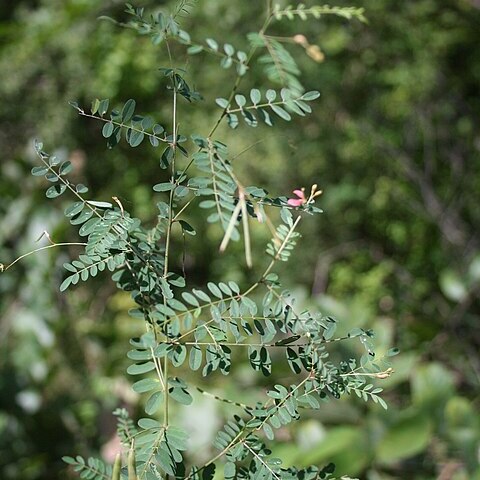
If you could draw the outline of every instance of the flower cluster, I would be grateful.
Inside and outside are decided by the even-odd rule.
[[[299,198],[292,198],[287,201],[288,205],[294,207],[300,207],[306,204],[312,203],[316,197],[322,194],[322,190],[317,190],[318,186],[315,183],[311,188],[310,195],[308,199],[305,195],[305,188],[297,189],[292,192]]]

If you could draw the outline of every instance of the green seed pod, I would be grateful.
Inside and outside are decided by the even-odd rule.
[[[129,451],[128,458],[128,480],[137,480],[136,468],[135,461],[135,452],[134,447],[132,442],[132,445]]]
[[[111,479],[112,480],[120,480],[121,464],[121,455],[122,454],[118,453],[115,458]]]

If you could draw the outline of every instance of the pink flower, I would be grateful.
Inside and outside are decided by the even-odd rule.
[[[299,198],[295,199],[295,198],[287,200],[288,205],[292,206],[293,207],[299,207],[306,203],[307,199],[305,198],[304,189],[297,189],[292,192]]]

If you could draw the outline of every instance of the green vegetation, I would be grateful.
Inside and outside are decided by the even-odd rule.
[[[433,478],[479,479],[478,385],[480,374],[478,319],[479,256],[477,195],[480,179],[478,151],[480,59],[475,55],[480,11],[473,1],[382,2],[366,0],[352,3],[365,9],[368,24],[325,16],[318,21],[283,20],[272,35],[290,40],[285,44],[273,37],[269,47],[281,53],[285,45],[302,74],[301,83],[288,56],[281,72],[270,62],[248,74],[233,110],[266,102],[264,116],[256,115],[257,129],[250,116],[238,116],[238,132],[220,124],[218,133],[235,156],[234,164],[245,184],[267,185],[271,195],[286,195],[295,188],[316,183],[325,191],[318,204],[326,213],[302,224],[301,255],[278,272],[297,298],[297,306],[337,317],[340,337],[355,328],[376,331],[375,345],[380,357],[396,344],[403,353],[394,359],[395,375],[382,381],[389,410],[351,398],[328,404],[273,447],[274,454],[290,465],[336,463],[338,472],[368,479]],[[55,243],[72,242],[71,229],[43,192],[50,184],[28,175],[38,163],[33,150],[33,138],[59,147],[55,157],[72,165],[72,182],[88,185],[93,197],[111,202],[114,195],[133,217],[149,223],[157,214],[150,189],[164,190],[170,178],[159,167],[162,131],[149,130],[149,139],[135,135],[108,151],[96,120],[81,117],[67,102],[75,99],[83,109],[95,98],[109,98],[113,107],[135,97],[136,109],[165,127],[172,109],[167,77],[158,69],[167,65],[165,47],[98,17],[106,16],[128,22],[123,5],[90,0],[4,2],[0,8],[1,101],[0,260],[5,265],[30,250],[48,245],[44,229]],[[59,458],[72,452],[95,457],[113,436],[116,422],[109,413],[117,407],[129,407],[137,417],[143,408],[123,380],[129,338],[138,335],[139,323],[123,313],[132,306],[128,294],[115,292],[115,286],[101,273],[66,295],[57,293],[65,278],[60,265],[77,257],[83,247],[73,245],[28,256],[0,277],[2,332],[0,418],[1,478],[60,478],[66,471]],[[225,106],[214,101],[228,95],[228,88],[245,63],[240,52],[248,52],[247,34],[256,30],[265,5],[220,0],[197,3],[181,21],[182,27],[196,36],[192,45],[173,45],[173,55],[189,47],[194,54],[183,67],[193,81],[189,95],[201,92],[206,101],[180,105],[179,118],[188,118],[188,131],[205,131]],[[229,279],[240,285],[253,284],[259,275],[245,266],[243,242],[229,242],[229,257],[216,253],[224,235],[221,218],[215,229],[207,228],[205,210],[193,208],[185,213],[186,225],[194,225],[198,235],[172,238],[173,264],[186,272],[190,284],[201,286],[210,278],[216,283]],[[311,114],[288,113],[296,120],[271,130],[267,119],[278,115],[265,91],[273,86],[278,94],[285,85],[294,91],[321,91]],[[218,396],[255,403],[249,387],[268,385],[239,357],[239,384],[232,385],[219,379],[214,388]],[[191,441],[199,449],[216,418],[232,413],[229,403],[212,406],[206,395],[198,392],[197,430]],[[254,225],[251,230],[252,259],[260,258],[270,235]],[[361,354],[362,346],[344,344],[336,353],[342,359]],[[226,54],[216,58],[205,51],[219,48]],[[104,136],[111,140],[110,127],[104,127]],[[230,126],[235,125],[235,111],[231,111]],[[278,378],[289,379],[287,368]]]

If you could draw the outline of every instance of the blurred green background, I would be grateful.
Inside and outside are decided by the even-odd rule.
[[[317,183],[325,191],[319,203],[326,213],[303,222],[300,254],[284,269],[283,282],[295,292],[303,306],[334,314],[343,328],[375,328],[379,352],[397,345],[403,353],[394,359],[395,376],[382,382],[390,408],[387,412],[352,398],[330,404],[289,433],[274,451],[292,464],[336,462],[339,473],[370,480],[417,479],[461,480],[480,479],[479,351],[480,223],[480,3],[475,0],[338,0],[333,4],[365,7],[368,25],[332,17],[310,22],[283,22],[271,31],[286,37],[302,33],[325,53],[324,63],[314,63],[299,45],[290,48],[302,69],[307,90],[318,89],[322,94],[311,116],[275,127],[221,129],[219,135],[235,154],[256,143],[236,160],[243,183],[264,186],[274,195],[288,195],[292,189]],[[96,19],[102,14],[125,20],[121,0],[3,0],[0,5],[0,262],[7,264],[19,255],[46,243],[34,243],[45,229],[57,242],[76,240],[76,234],[63,219],[62,203],[44,199],[44,183],[28,174],[34,163],[33,138],[41,138],[46,149],[73,161],[78,179],[90,186],[95,198],[105,200],[116,194],[131,213],[148,222],[154,219],[156,198],[150,188],[166,175],[158,167],[159,153],[145,145],[134,150],[126,146],[107,151],[97,122],[79,118],[67,102],[74,99],[87,107],[95,96],[119,104],[134,97],[140,111],[166,123],[169,118],[168,96],[158,67],[167,65],[165,50],[130,31]],[[80,252],[73,248],[32,255],[0,277],[0,478],[21,480],[69,478],[59,457],[66,454],[110,455],[115,422],[110,411],[121,405],[135,412],[139,401],[130,391],[124,373],[129,339],[143,327],[124,313],[130,302],[105,276],[60,295],[63,262]],[[246,49],[246,33],[258,30],[263,1],[200,0],[182,24],[199,43],[208,37]],[[203,212],[193,208],[187,217],[199,234],[187,240],[186,272],[190,286],[228,277],[244,285],[257,276],[244,267],[241,244],[223,258],[216,253],[221,231],[206,227]],[[215,59],[199,56],[185,60],[183,46],[173,49],[205,100],[197,105],[180,105],[180,130],[203,133],[219,114],[213,99],[228,94],[234,73],[220,70]],[[202,397],[179,420],[191,419],[192,442],[204,457],[209,453],[199,445],[220,425],[223,408]],[[211,389],[231,398],[255,399],[255,385],[263,385],[246,366],[239,364],[235,385],[217,377],[207,379]],[[243,89],[272,86],[258,67],[243,85]],[[260,229],[253,235],[259,270],[266,233]],[[177,266],[182,262],[182,238],[174,242]],[[175,2],[144,1],[141,6],[168,7]],[[344,345],[342,355],[358,354],[355,346]]]

